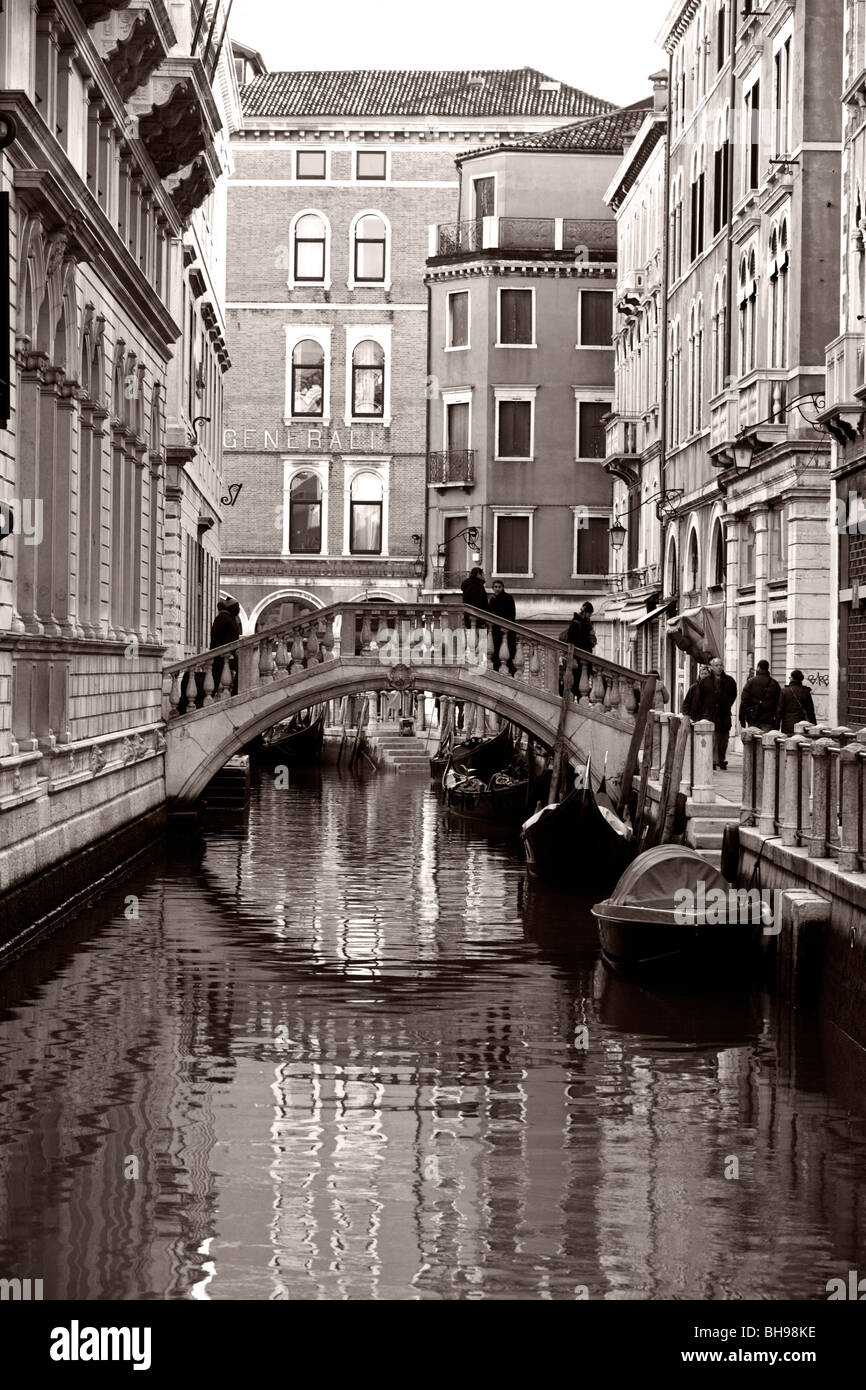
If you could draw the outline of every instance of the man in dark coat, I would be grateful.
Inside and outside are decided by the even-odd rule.
[[[212,624],[209,644],[211,649],[235,641],[240,634],[240,626],[237,614],[239,614],[239,604],[236,613],[231,612],[232,601],[223,599],[218,602],[216,615]],[[220,681],[224,665],[224,658],[219,656],[214,659],[212,669],[215,692],[219,690]]]
[[[464,603],[475,608],[487,610],[489,606],[488,597],[484,582],[483,568],[476,566],[471,571],[468,577],[462,583],[461,587]],[[471,625],[470,615],[464,615],[464,626],[468,629]],[[479,628],[485,626],[480,619],[478,621]]]
[[[741,727],[753,727],[763,732],[767,732],[777,727],[777,708],[781,689],[778,682],[771,676],[768,660],[760,660],[757,664],[756,673],[748,680],[743,688],[739,711],[739,720]]]
[[[568,627],[560,636],[560,640],[568,643],[582,651],[593,651],[597,643],[597,639],[591,617],[595,609],[590,601],[586,601],[578,612],[574,612],[572,620]],[[579,686],[583,664],[577,659],[573,667],[573,697],[579,700]],[[587,664],[588,678],[592,680],[592,666]]]
[[[817,723],[811,692],[804,685],[804,674],[800,669],[794,669],[790,674],[789,684],[780,691],[777,708],[777,719],[782,732],[789,737],[795,733],[795,724],[802,722]]]
[[[695,706],[695,712],[691,714],[693,720],[708,720],[714,724],[714,768],[727,769],[726,757],[732,720],[731,712],[737,695],[736,682],[725,672],[721,658],[715,657],[709,664],[709,674],[699,681]]]
[[[488,605],[491,613],[510,621],[515,621],[516,611],[514,598],[506,591],[503,581],[496,579],[493,583],[493,592]],[[494,671],[499,671],[501,664],[500,649],[504,630],[494,624],[492,628],[493,655],[492,662]],[[514,660],[517,644],[517,635],[508,629],[505,633],[508,653],[507,669],[512,677],[516,672]]]

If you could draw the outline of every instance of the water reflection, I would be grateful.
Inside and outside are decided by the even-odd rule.
[[[692,998],[613,979],[599,965],[594,925],[581,898],[527,887],[514,846],[445,822],[426,787],[398,777],[354,784],[327,773],[297,774],[285,791],[264,780],[253,796],[247,829],[215,831],[202,863],[164,862],[0,978],[0,1276],[43,1277],[50,1298],[339,1299],[572,1298],[585,1287],[591,1298],[823,1298],[826,1281],[866,1261],[860,1184],[866,1150],[863,1054],[846,1039],[745,994]],[[125,920],[122,901],[131,892],[141,896],[139,920]]]

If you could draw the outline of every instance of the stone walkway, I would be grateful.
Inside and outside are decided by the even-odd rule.
[[[713,772],[713,786],[718,797],[737,806],[741,806],[743,766],[743,757],[741,753],[730,752],[728,758],[728,766],[726,770],[717,770]]]

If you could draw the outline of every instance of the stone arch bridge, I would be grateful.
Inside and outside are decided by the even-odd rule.
[[[643,715],[651,703],[656,679],[580,651],[575,654],[582,664],[578,689],[562,698],[558,689],[568,646],[524,625],[500,619],[496,625],[517,634],[516,677],[492,670],[492,635],[483,612],[462,606],[367,603],[340,604],[295,618],[282,625],[166,666],[164,673],[163,712],[166,723],[166,790],[169,804],[178,809],[195,801],[223,764],[267,728],[310,706],[358,693],[413,688],[454,697],[498,714],[552,747],[559,741],[567,755],[577,760],[591,753],[597,781],[607,753],[608,780],[618,781],[635,757]],[[238,692],[231,695],[233,664],[238,669]]]

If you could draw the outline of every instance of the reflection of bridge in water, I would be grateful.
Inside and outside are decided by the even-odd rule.
[[[167,723],[166,788],[170,801],[181,805],[194,801],[221,766],[263,730],[312,705],[360,693],[415,688],[452,697],[496,713],[552,747],[559,739],[568,757],[591,757],[599,770],[607,754],[609,779],[620,777],[633,744],[642,694],[644,709],[654,678],[585,652],[575,651],[580,681],[563,708],[560,683],[568,646],[524,625],[498,618],[496,626],[517,636],[516,676],[492,670],[492,632],[480,610],[442,605],[399,605],[373,602],[342,604],[298,617],[276,627],[170,665],[165,669],[163,713]],[[199,689],[201,708],[186,708],[184,691]],[[237,693],[232,695],[233,667],[238,671]]]

